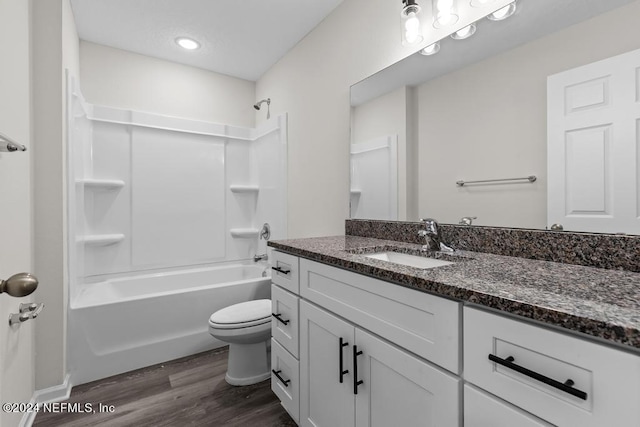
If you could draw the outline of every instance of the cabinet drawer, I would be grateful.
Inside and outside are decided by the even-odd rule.
[[[296,295],[286,291],[279,287],[272,284],[271,294],[273,319],[272,320],[272,337],[295,357],[298,358],[299,336],[299,319],[298,315],[299,311],[298,303],[299,299]]]
[[[459,349],[460,345],[460,303],[433,296],[425,293],[304,259],[300,259],[300,292],[301,296],[408,350],[453,372],[460,373]]]
[[[299,294],[299,274],[298,257],[277,251],[273,251],[271,265],[272,265],[271,278],[272,282],[297,295]]]
[[[298,424],[299,422],[299,393],[300,389],[299,378],[299,362],[281,346],[280,346],[276,340],[272,338],[271,343],[271,366],[272,370],[271,383],[271,389],[277,396],[285,409]]]
[[[464,413],[465,427],[553,427],[552,425],[529,414],[513,406],[508,403],[494,397],[467,384],[464,388]]]
[[[553,424],[560,426],[594,426],[615,425],[619,427],[640,425],[640,356],[625,352],[576,337],[465,306],[464,313],[464,371],[466,380]],[[489,355],[507,361],[507,367],[489,359]],[[568,390],[558,389],[569,380],[573,383]],[[576,390],[585,394],[578,396],[568,393]],[[516,371],[521,366],[525,371]]]

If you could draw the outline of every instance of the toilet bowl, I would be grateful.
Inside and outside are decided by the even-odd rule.
[[[213,337],[229,344],[228,365],[225,379],[230,385],[240,386],[253,384],[270,378],[270,358],[268,354],[268,344],[271,334],[271,299],[261,299],[237,304],[222,309],[212,314],[209,320],[209,332]]]

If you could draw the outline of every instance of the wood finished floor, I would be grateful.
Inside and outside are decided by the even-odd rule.
[[[155,426],[180,427],[184,426],[275,427],[292,427],[296,425],[283,408],[270,388],[270,381],[265,381],[251,386],[235,387],[228,385],[224,379],[227,363],[227,348],[220,349],[145,368],[74,387],[67,403],[91,403],[94,410],[98,411],[98,403],[115,406],[114,413],[39,413],[33,425],[41,427],[79,427],[102,426],[114,427],[137,426]]]

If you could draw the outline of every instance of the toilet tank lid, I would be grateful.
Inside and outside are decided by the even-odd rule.
[[[210,316],[210,323],[225,324],[230,324],[251,322],[262,319],[267,318],[271,315],[271,299],[261,299],[235,304],[217,311]]]

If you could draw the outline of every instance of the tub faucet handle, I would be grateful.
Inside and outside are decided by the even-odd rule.
[[[271,235],[270,225],[268,223],[264,223],[262,228],[259,234],[259,237],[260,239],[269,240],[269,239]]]

